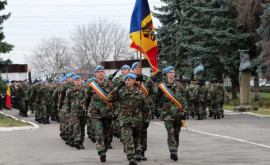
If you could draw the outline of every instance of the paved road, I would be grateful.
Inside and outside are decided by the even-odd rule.
[[[262,165],[270,165],[270,118],[262,118],[246,115],[227,115],[224,119],[220,120],[206,119],[208,120],[198,121],[194,119],[187,120],[189,130],[182,129],[180,136],[180,148],[178,153],[179,159],[176,163],[169,158],[169,153],[166,141],[166,131],[162,122],[156,119],[151,122],[149,129],[148,151],[147,152],[148,161],[137,163],[140,165],[172,165],[176,164],[189,165],[197,164],[202,165]],[[112,142],[113,148],[107,152],[107,162],[103,163],[99,163],[99,158],[94,144],[87,138],[85,144],[86,150],[78,150],[65,145],[63,141],[59,138],[58,123],[53,122],[49,125],[40,125],[40,129],[36,130],[32,130],[5,132],[0,132],[0,165],[71,165],[75,164],[82,165],[110,164],[117,165],[128,164],[125,154],[122,151],[122,145],[117,138]],[[10,111],[3,111],[19,118],[17,109]],[[35,122],[34,118],[32,114],[30,117],[23,119]]]

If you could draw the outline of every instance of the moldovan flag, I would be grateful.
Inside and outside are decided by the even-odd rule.
[[[8,80],[6,81],[7,85],[6,98],[6,107],[11,108],[12,107],[11,100],[11,93],[9,81]]]
[[[132,14],[130,28],[130,36],[133,43],[131,44],[131,48],[133,48],[139,51],[141,50],[141,52],[147,59],[150,65],[153,69],[153,72],[150,74],[156,74],[158,70],[157,58],[158,52],[158,48],[155,34],[154,33],[154,29],[150,11],[148,1],[146,0],[136,0],[135,6]],[[141,44],[140,42],[141,39]]]

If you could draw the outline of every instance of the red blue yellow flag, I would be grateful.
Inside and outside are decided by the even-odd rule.
[[[93,81],[89,84],[91,86],[93,90],[95,90],[96,93],[108,104],[111,109],[112,107],[112,103],[110,103],[108,99],[108,95]]]
[[[150,65],[153,69],[153,70],[152,74],[156,74],[158,70],[157,58],[158,52],[158,48],[155,34],[151,15],[148,2],[147,0],[136,0],[135,6],[132,14],[130,28],[130,37],[133,42],[130,47],[142,52],[147,59]]]
[[[7,80],[6,84],[7,83],[6,99],[6,107],[10,109],[12,107],[11,100],[11,93],[9,81]]]
[[[172,102],[173,102],[182,110],[183,110],[183,106],[181,104],[179,99],[168,89],[164,83],[160,83],[159,86],[160,88]]]

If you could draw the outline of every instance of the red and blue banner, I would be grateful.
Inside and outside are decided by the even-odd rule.
[[[160,88],[170,100],[174,103],[182,110],[183,110],[183,106],[181,105],[180,101],[167,87],[164,83],[160,83],[159,86]]]
[[[89,84],[90,86],[90,88],[91,86],[93,90],[110,106],[111,109],[112,107],[112,103],[110,103],[108,99],[108,95],[93,81]]]
[[[6,81],[7,85],[6,98],[6,107],[10,109],[11,109],[12,106],[11,101],[11,91],[9,81],[8,80]]]
[[[149,5],[147,0],[136,0],[135,6],[132,14],[130,28],[130,37],[133,42],[130,47],[142,52],[147,59],[150,65],[153,69],[152,75],[156,74],[158,70],[157,57],[158,53],[158,49],[157,42],[155,34],[151,15]]]

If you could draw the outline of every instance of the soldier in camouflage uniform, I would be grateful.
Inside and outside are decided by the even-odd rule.
[[[42,94],[39,94],[40,87],[43,85],[43,80],[41,79],[40,78],[36,84],[35,82],[35,85],[32,90],[30,96],[33,101],[34,99],[33,105],[35,116],[35,120],[39,122],[39,123],[43,122],[42,119],[41,110],[39,105],[41,104],[41,98],[38,96]]]
[[[133,62],[132,69],[133,73],[137,76],[137,79],[135,80],[143,82],[146,86],[148,91],[147,100],[150,110],[151,113],[143,113],[143,121],[141,129],[141,139],[140,139],[142,151],[140,157],[140,153],[139,152],[136,158],[138,160],[147,160],[147,158],[145,156],[145,151],[147,151],[147,130],[149,126],[149,124],[152,118],[152,114],[156,113],[154,112],[156,107],[155,106],[155,99],[156,95],[155,86],[154,82],[148,77],[140,73],[140,64],[139,62],[135,62],[134,64]],[[142,112],[149,112],[147,111],[143,111],[142,109]],[[134,84],[137,85],[138,87],[138,84]],[[141,88],[140,85],[139,88]]]
[[[40,93],[39,97],[43,98],[41,100],[41,104],[39,105],[41,110],[43,122],[43,124],[50,124],[49,120],[51,111],[52,95],[49,84],[49,82],[45,80],[43,81],[43,85],[44,86],[40,87],[39,95]]]
[[[95,138],[95,134],[94,129],[91,122],[91,118],[87,116],[87,124],[86,122],[87,128],[87,134],[89,138],[94,143],[96,142]],[[97,78],[91,78],[87,80],[86,90],[89,90],[90,86],[89,85],[92,81],[96,79]]]
[[[114,122],[112,127],[113,131],[113,135],[119,138],[121,137],[121,132],[120,120],[121,116],[120,116],[121,114],[120,103],[119,101],[115,101],[113,105],[113,118]],[[114,79],[113,80],[114,85],[117,86],[121,83],[124,82],[124,76],[129,73],[130,73],[130,66],[128,65],[123,65],[121,68],[121,75],[118,77],[117,77]],[[121,141],[123,142],[125,141],[121,138]]]
[[[225,98],[228,100],[228,96],[226,88],[223,85],[223,80],[217,80],[217,86],[216,84],[218,99],[218,108],[217,108],[220,112],[222,118],[224,118],[224,111],[223,106]]]
[[[16,97],[17,88],[14,80],[12,80],[11,83],[10,87],[11,93],[12,104],[13,108],[18,108],[16,104],[16,99],[15,101]]]
[[[76,74],[72,72],[66,75],[66,81],[67,81],[62,87],[60,90],[59,98],[58,103],[59,101],[59,107],[61,107],[61,112],[63,121],[62,125],[62,129],[63,133],[59,136],[64,135],[64,139],[66,140],[66,144],[71,146],[72,148],[74,145],[74,140],[72,136],[72,129],[70,129],[71,126],[69,121],[70,119],[70,115],[68,110],[67,112],[66,106],[66,102],[65,98],[66,96],[66,92],[69,88],[73,87],[74,83],[73,84],[73,79],[75,75]]]
[[[93,127],[95,131],[96,141],[96,145],[98,153],[100,157],[100,162],[105,162],[106,160],[106,154],[105,154],[108,148],[107,146],[109,142],[112,120],[112,109],[109,104],[110,103],[106,102],[92,87],[87,89],[85,97],[85,101],[84,108],[85,110],[89,110],[89,117],[91,118],[92,124]],[[111,91],[114,87],[113,83],[109,80],[105,78],[105,74],[104,67],[102,66],[97,66],[94,71],[96,78],[92,83],[95,82],[100,89],[107,94]]]
[[[27,114],[29,102],[29,87],[27,81],[28,80],[24,80],[22,83],[22,85],[19,89],[20,101],[20,115],[24,117],[25,117],[29,116]]]
[[[59,112],[58,107],[58,99],[59,95],[60,85],[59,86],[60,81],[61,80],[57,79],[55,80],[55,84],[53,88],[52,100],[53,102],[52,107],[53,105],[52,111],[53,109],[52,114],[51,120],[55,120],[54,119],[59,122],[59,118],[58,113]]]
[[[174,161],[178,160],[177,151],[178,151],[179,141],[179,136],[181,128],[182,120],[182,113],[183,111],[173,102],[169,98],[166,94],[164,94],[162,90],[159,88],[157,95],[158,97],[162,97],[163,102],[162,117],[163,122],[164,120],[166,131],[167,129],[168,137],[167,141],[170,153],[170,158],[174,160]],[[167,79],[164,83],[170,91],[172,93],[179,99],[182,104],[184,110],[187,103],[186,102],[185,97],[182,96],[180,90],[181,92],[181,84],[175,80],[175,68],[171,66],[170,66],[166,68],[165,73],[166,73]]]
[[[86,112],[83,108],[84,99],[85,95],[85,91],[82,86],[82,81],[80,76],[76,75],[73,79],[74,83],[74,86],[68,89],[66,93],[66,110],[69,112],[70,116],[70,129],[72,129],[72,139],[74,139],[74,146],[78,149],[84,149],[83,143],[84,141],[85,132],[86,118]]]
[[[195,107],[196,102],[195,95],[195,91],[197,87],[196,82],[193,78],[192,80],[191,78],[190,83],[187,88],[188,92],[188,105],[189,115],[191,115],[193,119],[195,116],[195,110],[196,112]]]
[[[210,85],[211,85],[210,89],[208,93],[208,99],[210,102],[210,108],[214,116],[214,119],[220,119],[220,115],[221,115],[220,111],[218,109],[219,100],[216,86],[216,80],[210,80]]]
[[[64,126],[66,119],[66,113],[64,109],[62,109],[64,100],[60,101],[60,98],[60,97],[62,90],[64,90],[64,87],[62,86],[65,86],[67,80],[66,77],[65,77],[60,80],[60,86],[58,88],[58,108],[59,112],[58,112],[60,127],[60,137],[64,140],[66,141],[67,140],[67,136],[65,130],[65,126]],[[64,93],[63,92],[62,97],[63,97]],[[63,98],[61,98],[61,99],[65,99]],[[63,91],[64,92],[66,91]]]
[[[196,102],[195,102],[196,104],[195,105],[196,115],[198,116],[197,120],[203,120],[204,116],[203,101],[204,103],[203,90],[203,83],[202,81],[198,81],[197,84],[197,88],[196,86],[194,94],[195,98]]]
[[[126,154],[130,165],[136,165],[137,163],[135,159],[136,152],[141,152],[141,144],[140,142],[141,128],[143,120],[143,113],[148,113],[150,112],[148,104],[145,93],[137,86],[134,85],[136,80],[135,81],[136,75],[129,73],[124,78],[124,82],[120,83],[117,88],[114,89],[109,95],[109,101],[120,101],[121,116],[120,121],[121,127],[121,132],[124,137],[126,148]]]
[[[202,85],[201,87],[202,93],[202,105],[203,115],[203,119],[206,119],[207,113],[206,109],[207,109],[209,101],[208,98],[208,85],[207,87],[204,80],[201,81]]]

